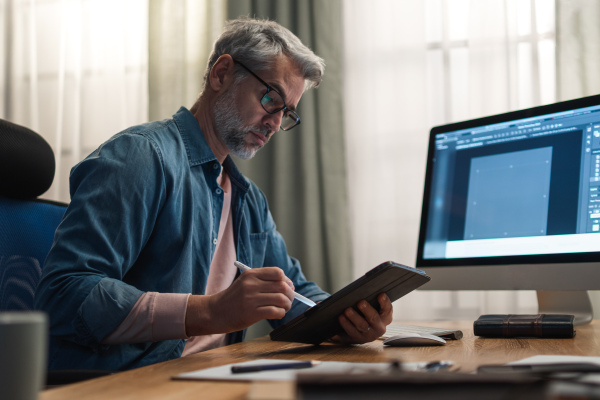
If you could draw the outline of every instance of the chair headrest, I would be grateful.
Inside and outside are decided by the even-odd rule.
[[[28,199],[37,197],[45,192],[51,186],[55,172],[55,158],[51,147],[40,135],[25,127],[0,119],[0,195],[7,197],[19,199]]]

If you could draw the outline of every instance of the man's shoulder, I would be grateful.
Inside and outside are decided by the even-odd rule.
[[[144,147],[148,145],[157,153],[161,155],[173,151],[175,148],[183,146],[183,142],[177,128],[177,126],[173,119],[164,119],[166,120],[156,121],[135,125],[127,128],[114,135],[103,143],[98,150],[99,153],[105,152],[109,149],[114,148],[124,149],[125,148],[134,148],[138,146]]]
[[[196,127],[197,123],[194,116],[185,107],[181,107],[172,117],[139,124],[130,127],[121,132],[136,135],[149,136],[164,135],[165,132],[180,133],[181,130],[190,130]]]
[[[175,135],[178,131],[176,123],[173,119],[164,119],[164,120],[148,122],[132,126],[116,134],[112,139],[116,139],[123,136],[128,136],[135,139],[143,139],[156,141],[160,139],[170,138],[171,140],[180,136],[179,135]]]

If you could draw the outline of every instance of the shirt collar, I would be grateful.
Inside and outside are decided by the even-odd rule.
[[[207,142],[196,118],[188,109],[182,107],[174,114],[173,118],[178,127],[183,141],[185,145],[190,167],[192,167],[210,162],[217,161],[217,159]],[[249,189],[249,184],[238,169],[229,154],[224,161],[223,166],[227,172],[232,183],[238,185],[245,191]]]
[[[192,113],[184,107],[181,107],[173,117],[174,120],[177,125],[183,141],[184,142],[190,165],[190,167],[217,160],[216,157],[208,144],[198,122]]]

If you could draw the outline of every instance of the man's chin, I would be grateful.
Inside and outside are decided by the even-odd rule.
[[[246,147],[241,150],[233,150],[230,152],[239,158],[246,160],[253,158],[261,147],[257,147],[255,146],[253,147]]]

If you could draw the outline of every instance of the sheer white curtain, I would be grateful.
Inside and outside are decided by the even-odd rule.
[[[155,120],[171,117],[181,106],[190,108],[197,98],[202,88],[205,68],[214,42],[222,32],[226,16],[226,0],[149,0],[149,91],[150,95],[149,118]]]
[[[415,262],[429,129],[435,125],[484,116],[555,101],[555,33],[554,2],[546,0],[426,0],[422,1],[400,0],[344,1],[346,123],[354,270],[357,277],[378,263],[390,259],[412,266]],[[395,318],[408,320],[460,318],[472,319],[483,313],[500,312],[527,313],[537,310],[535,292],[414,292],[395,305]]]
[[[600,46],[600,26],[597,22],[600,18],[600,2],[593,0],[556,0],[557,12],[557,94],[558,100],[566,100],[591,95],[600,94]],[[600,310],[600,291],[589,291],[590,296],[594,310]]]
[[[600,2],[595,0],[556,0],[557,6],[557,66],[558,84],[557,93],[559,100],[566,100],[600,93],[600,38]]]
[[[148,71],[147,41],[148,33],[148,0],[0,0],[0,18],[2,29],[0,33],[0,52],[3,61],[0,67],[0,86],[2,90],[0,117],[28,127],[42,135],[50,144],[56,154],[57,170],[53,186],[41,197],[69,202],[68,181],[69,169],[105,140],[122,129],[134,124],[147,121],[148,97],[147,81]]]

